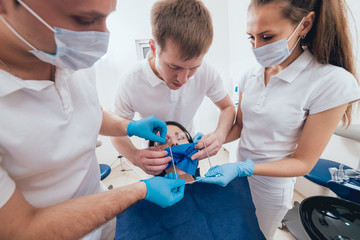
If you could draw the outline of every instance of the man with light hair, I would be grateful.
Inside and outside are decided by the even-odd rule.
[[[115,98],[114,112],[124,118],[132,119],[137,111],[143,119],[153,114],[163,121],[173,120],[180,123],[191,132],[193,132],[193,118],[205,96],[209,97],[220,110],[218,125],[215,131],[202,137],[196,147],[202,150],[192,156],[193,160],[207,157],[206,150],[210,156],[215,155],[222,145],[232,125],[235,115],[235,108],[229,96],[224,89],[222,80],[219,74],[207,63],[203,59],[210,47],[213,39],[213,28],[210,13],[201,0],[159,0],[153,6],[151,12],[151,22],[153,38],[149,40],[150,50],[148,56],[120,79]],[[123,137],[113,137],[112,141],[117,150],[134,164],[149,174],[156,175],[160,174],[166,167],[171,158],[166,156],[167,152],[155,148],[137,149],[132,143],[128,136]]]

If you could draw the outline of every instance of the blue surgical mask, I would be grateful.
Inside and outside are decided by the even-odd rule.
[[[56,54],[50,54],[37,49],[20,35],[6,22],[4,18],[0,16],[0,18],[11,31],[20,39],[31,48],[30,52],[43,61],[49,63],[58,67],[73,70],[77,70],[87,68],[92,66],[107,52],[110,34],[108,32],[86,31],[73,31],[55,27],[54,29],[48,24],[27,5],[21,0],[17,0],[22,6],[47,27],[54,32],[54,37],[57,47]]]
[[[252,47],[253,52],[259,64],[263,66],[264,67],[268,67],[278,65],[285,61],[292,53],[301,38],[299,37],[294,47],[290,50],[289,51],[288,43],[298,29],[301,25],[304,19],[304,17],[289,38],[290,39],[285,38],[270,44],[254,49],[254,47]]]
[[[174,162],[176,165],[176,167],[187,173],[191,175],[195,175],[196,170],[198,163],[198,159],[192,160],[191,161],[191,156],[199,151],[193,147],[198,143],[188,143],[186,144],[176,145],[171,147],[171,151],[170,152],[170,147],[168,148],[163,149],[168,152],[168,156],[173,157]],[[165,170],[169,169],[169,168],[173,165],[171,160],[168,164],[167,168]]]

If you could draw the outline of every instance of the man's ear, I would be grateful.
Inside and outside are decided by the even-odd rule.
[[[149,42],[149,44],[152,56],[154,56],[155,58],[156,54],[156,50],[155,41],[152,39],[150,39]]]

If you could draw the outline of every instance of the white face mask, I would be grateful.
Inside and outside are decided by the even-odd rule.
[[[4,18],[0,16],[0,18],[9,29],[21,40],[31,48],[30,52],[43,61],[49,63],[58,67],[73,70],[77,70],[93,66],[102,56],[106,54],[108,46],[110,33],[91,31],[73,31],[55,27],[54,29],[48,24],[21,0],[16,0],[35,17],[47,27],[54,32],[54,37],[57,47],[56,54],[50,54],[37,49],[19,34],[6,22]]]
[[[290,50],[289,51],[288,43],[293,36],[301,25],[303,21],[306,18],[303,18],[289,38],[290,39],[285,38],[270,44],[254,49],[254,47],[252,47],[253,52],[258,62],[258,63],[264,67],[268,67],[278,65],[285,61],[291,54],[297,45],[299,41],[301,38],[299,37],[294,47]]]

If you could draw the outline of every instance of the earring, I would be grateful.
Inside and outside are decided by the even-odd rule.
[[[307,34],[305,34],[300,38],[305,39]]]

